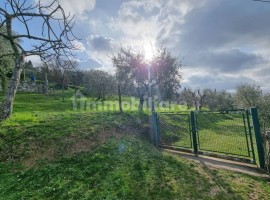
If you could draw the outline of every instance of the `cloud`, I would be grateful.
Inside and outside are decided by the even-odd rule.
[[[64,10],[66,15],[70,14],[71,15],[75,15],[76,19],[82,21],[82,20],[86,20],[88,17],[88,13],[94,9],[95,8],[96,0],[80,0],[75,2],[74,0],[59,0],[59,4],[61,5]],[[52,1],[52,0],[49,1],[41,0],[41,3],[44,5],[50,5]],[[40,1],[38,0],[32,0],[36,3],[38,3]],[[60,14],[61,13],[56,13],[56,15]],[[57,5],[55,4],[54,4],[55,6]]]
[[[198,65],[210,71],[210,72],[229,73],[233,73],[252,68],[257,65],[260,64],[264,63],[267,61],[260,55],[258,55],[254,53],[247,53],[243,52],[238,49],[225,49],[227,50],[217,51],[205,51],[193,54],[193,58],[186,62],[187,65],[194,66]]]
[[[180,36],[181,40],[181,43],[185,49],[201,51],[206,49],[217,48],[235,48],[239,46],[249,46],[254,48],[264,44],[266,41],[270,42],[266,38],[270,33],[270,29],[267,27],[269,15],[270,7],[265,6],[264,4],[240,0],[236,1],[226,1],[218,0],[214,2],[210,1],[202,8],[194,10],[186,16],[184,25],[178,28],[184,30]]]
[[[72,44],[77,48],[78,48],[78,51],[83,52],[87,51],[86,50],[86,47],[85,46],[81,41],[75,40],[71,42],[73,43]]]
[[[193,75],[189,77],[188,81],[182,84],[182,87],[188,86],[194,88],[206,88],[224,90],[231,91],[236,88],[237,85],[242,82],[242,83],[249,82],[253,82],[255,81],[250,78],[245,76],[221,75],[217,75],[206,73],[208,74],[204,74],[198,75],[200,74]]]
[[[79,61],[79,65],[80,69],[88,70],[89,69],[96,69],[102,67],[102,65],[94,59],[88,58],[86,59],[85,59],[80,62]]]
[[[26,57],[26,62],[30,60],[31,60],[32,63],[34,67],[37,67],[41,65],[42,63],[42,62],[39,56],[35,55],[30,56]]]
[[[222,88],[227,88],[234,87],[234,82],[249,81],[254,81],[260,84],[265,88],[270,85],[262,76],[265,66],[269,66],[270,62],[269,56],[270,54],[269,48],[270,44],[270,25],[269,21],[270,13],[270,7],[262,3],[241,0],[237,1],[226,1],[222,0],[212,1],[208,0],[198,7],[195,7],[184,14],[182,20],[173,19],[173,15],[169,14],[164,20],[163,29],[158,36],[158,43],[168,47],[174,54],[184,56],[184,66],[182,67],[190,72],[186,77],[186,82],[192,86],[209,87],[212,85]],[[234,78],[227,81],[228,76]],[[167,13],[172,13],[167,8]]]
[[[91,50],[102,52],[106,51],[107,52],[113,51],[115,44],[113,40],[114,39],[103,37],[105,36],[97,35],[91,35],[87,37],[87,44],[90,46]]]
[[[76,14],[75,15],[78,20],[85,20],[88,18],[86,13],[92,11],[95,7],[96,1],[94,0],[80,0],[75,2],[74,0],[60,0],[60,4],[64,9],[66,13],[71,13],[72,15]]]
[[[119,48],[118,44],[112,39],[99,35],[90,35],[86,38],[87,44],[88,45],[87,48],[88,48],[87,53],[89,57],[101,66],[106,67],[111,67],[111,65],[110,56],[118,50]]]

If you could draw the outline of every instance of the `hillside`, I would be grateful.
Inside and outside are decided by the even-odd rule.
[[[164,152],[156,148],[150,143],[148,126],[149,118],[147,114],[138,112],[134,110],[126,111],[122,114],[106,111],[73,111],[70,99],[63,103],[58,95],[48,97],[37,94],[17,94],[13,117],[1,124],[0,133],[0,199],[142,199],[270,199],[270,184],[263,179],[237,173],[220,170],[209,169],[196,163]]]

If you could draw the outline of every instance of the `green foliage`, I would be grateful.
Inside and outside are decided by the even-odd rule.
[[[82,85],[84,86],[84,94],[89,95],[98,99],[100,99],[105,100],[107,96],[108,96],[112,95],[116,93],[116,86],[117,84],[114,76],[111,75],[104,71],[98,70],[88,70],[90,71],[85,71],[83,74],[83,81]]]
[[[263,131],[270,128],[270,97],[269,93],[263,94],[262,90],[261,89],[259,85],[244,83],[246,84],[241,84],[237,87],[236,96],[237,105],[244,108],[248,109],[251,107],[257,107],[259,110],[259,114],[260,122],[262,130]]]
[[[259,111],[260,119],[262,123],[261,122],[263,129],[264,132],[264,129],[268,128],[269,130],[270,126],[270,94],[265,94],[262,98],[260,102]]]
[[[182,76],[180,71],[182,65],[181,61],[178,57],[174,57],[166,48],[160,48],[156,53],[151,64],[151,71],[154,81],[154,85],[155,83],[158,87],[157,89],[159,90],[160,96],[159,98],[162,100],[172,100],[175,95],[180,87],[180,81],[182,80]]]
[[[231,110],[235,109],[234,100],[233,95],[225,91],[219,91],[213,90],[215,91],[209,90],[208,94],[206,96],[206,104],[210,110],[223,111],[227,110]]]
[[[181,61],[176,57],[172,56],[170,52],[166,48],[159,49],[155,52],[154,56],[150,62],[148,63],[145,58],[145,52],[141,51],[135,51],[131,48],[127,49],[122,48],[118,54],[112,58],[113,65],[116,69],[116,74],[118,82],[125,87],[134,88],[133,90],[137,96],[141,96],[148,92],[149,81],[149,73],[151,73],[151,79],[153,90],[154,91],[158,90],[159,99],[162,100],[172,99],[173,96],[178,88],[180,87],[181,75],[180,71],[181,67]]]
[[[260,86],[254,84],[242,83],[236,87],[236,100],[239,108],[244,108],[255,107],[259,106],[262,95],[262,91],[260,87]]]

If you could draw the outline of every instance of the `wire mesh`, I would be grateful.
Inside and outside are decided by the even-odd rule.
[[[248,128],[246,125],[246,120],[245,113],[241,112],[224,113],[204,112],[196,112],[196,117],[198,140],[199,149],[204,151],[208,151],[226,154],[232,155],[236,155],[246,157],[251,157],[251,143],[249,137]]]
[[[192,148],[192,141],[190,127],[190,118],[189,114],[185,114],[165,113],[159,113],[160,137],[160,144],[163,145],[171,146],[188,148]]]

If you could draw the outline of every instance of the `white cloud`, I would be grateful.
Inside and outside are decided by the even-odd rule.
[[[26,57],[25,61],[27,62],[27,61],[31,60],[32,63],[34,67],[37,67],[41,65],[42,63],[42,62],[39,56],[35,55],[30,56]]]
[[[71,14],[71,15],[75,15],[76,19],[81,20],[86,20],[87,18],[87,12],[89,12],[93,10],[95,8],[96,0],[59,0],[59,4],[61,5],[64,10],[66,15]],[[49,0],[41,0],[41,3],[47,5],[51,3],[53,1]],[[35,0],[33,1],[37,3],[40,0]],[[60,14],[61,13],[56,13],[56,15]]]
[[[103,67],[111,67],[111,65],[110,56],[117,51],[118,51],[119,47],[117,43],[113,39],[109,38],[99,35],[90,35],[86,38],[87,48],[87,53],[90,58],[98,63]]]
[[[73,40],[75,41],[72,41],[72,45],[74,45],[77,49],[78,47],[78,51],[83,52],[87,51],[86,50],[86,48],[83,43],[77,40]]]
[[[95,7],[96,1],[94,0],[60,0],[60,3],[64,9],[67,13],[69,12],[72,14],[76,14],[74,15],[78,18],[76,19],[82,20],[87,19],[87,14],[86,12],[92,11]]]

